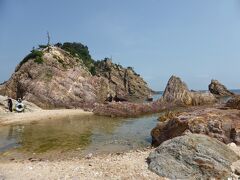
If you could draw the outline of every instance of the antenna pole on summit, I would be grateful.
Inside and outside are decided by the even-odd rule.
[[[47,37],[48,41],[47,45],[48,49],[47,49],[49,53],[50,47],[50,35],[48,31],[47,32]]]

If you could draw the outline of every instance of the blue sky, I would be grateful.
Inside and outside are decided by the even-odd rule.
[[[240,87],[240,0],[123,0],[119,1],[109,0],[22,0],[0,0],[0,83],[8,79],[16,66],[31,49],[35,46],[46,43],[46,32],[49,31],[51,35],[52,43],[70,41],[81,42],[88,46],[92,57],[97,60],[106,57],[112,57],[114,62],[119,63],[125,66],[133,66],[136,71],[141,74],[153,89],[160,90],[164,89],[168,79],[173,74],[181,77],[188,85],[190,89],[206,89],[211,79],[217,79],[224,83],[227,87],[235,89]]]

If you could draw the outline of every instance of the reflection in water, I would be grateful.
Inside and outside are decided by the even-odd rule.
[[[74,116],[63,119],[40,121],[22,125],[21,124],[17,125],[5,126],[0,128],[0,152],[12,151],[13,150],[23,154],[29,153],[33,154],[41,154],[55,152],[65,152],[65,153],[79,149],[83,152],[87,153],[92,152],[111,152],[122,151],[150,145],[150,131],[156,124],[158,115],[148,116],[140,118],[123,119],[119,118],[113,118],[94,116],[82,116],[80,117]]]

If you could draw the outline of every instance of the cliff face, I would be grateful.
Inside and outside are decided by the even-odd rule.
[[[128,99],[142,98],[146,98],[151,92],[151,88],[148,88],[147,83],[140,76],[140,75],[135,72],[131,67],[125,68],[124,68],[120,65],[112,63],[111,59],[106,59],[104,60],[96,63],[95,67],[96,69],[96,73],[98,76],[106,78],[108,81],[110,93],[113,95],[117,94],[119,96],[124,97]]]
[[[7,82],[0,86],[0,94],[15,98],[22,98],[34,103],[43,108],[57,108],[61,107],[68,108],[92,108],[95,102],[102,103],[110,92],[115,92],[115,89],[119,87],[121,94],[128,94],[128,91],[123,91],[124,83],[122,80],[122,74],[117,71],[112,70],[112,80],[118,85],[113,86],[111,81],[104,74],[104,69],[102,69],[102,73],[99,73],[98,76],[93,76],[89,70],[89,69],[80,58],[81,57],[71,55],[70,53],[58,47],[50,47],[50,49],[46,48],[39,51],[35,50],[24,59],[17,67],[15,72]],[[129,80],[129,84],[134,84],[135,78]],[[137,97],[145,93],[137,92]],[[145,84],[146,88],[142,88],[147,90],[147,85]]]

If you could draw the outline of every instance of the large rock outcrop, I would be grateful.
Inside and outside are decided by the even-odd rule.
[[[168,82],[163,95],[160,99],[154,102],[148,103],[127,103],[129,102],[118,103],[114,102],[106,104],[97,104],[94,109],[94,113],[98,115],[112,116],[133,117],[145,114],[154,113],[162,111],[167,109],[176,107],[181,106],[192,106],[212,104],[216,102],[216,98],[210,93],[193,92],[189,91],[185,83],[178,77],[172,76]]]
[[[222,84],[218,81],[216,80],[212,80],[210,84],[209,85],[209,91],[213,94],[218,97],[231,96],[235,95],[234,94],[234,93],[230,91]]]
[[[174,116],[162,122],[159,122],[155,128],[151,131],[152,139],[152,143],[155,147],[159,145],[165,141],[178,136],[181,136],[188,132],[208,135],[209,136],[218,139],[218,140],[227,144],[233,142],[240,145],[240,118],[238,110],[228,110],[220,108],[208,107],[209,108],[203,107],[197,107],[188,109],[184,112],[178,113]]]
[[[178,137],[167,141],[162,144],[153,152],[148,156],[149,169],[157,174],[162,177],[166,177],[172,179],[208,179],[212,178],[221,179],[226,179],[232,176],[231,164],[239,160],[239,156],[237,154],[224,144],[215,139],[208,137],[204,135],[193,134],[189,134],[184,136]]]
[[[80,47],[75,43],[73,49],[70,43],[67,47],[63,46],[67,50],[70,48],[69,52],[55,46],[48,47],[40,50],[35,50],[25,58],[18,66],[15,72],[8,81],[1,85],[0,86],[0,94],[11,97],[15,99],[20,97],[37,105],[43,108],[93,108],[95,103],[103,103],[105,100],[108,94],[113,92],[118,93],[118,92],[122,95],[133,95],[137,98],[138,97],[146,96],[150,91],[143,79],[130,70],[122,68],[120,72],[112,67],[117,66],[111,63],[111,74],[115,74],[110,79],[103,74],[104,68],[98,68],[98,66],[94,67],[93,60],[89,65],[89,55],[87,61],[84,62],[78,54],[74,55],[75,52],[81,52],[82,48],[86,46]],[[124,85],[124,79],[122,76],[123,71],[127,73],[126,78],[130,78],[126,82],[126,89]],[[140,87],[138,88],[133,88],[133,85]],[[88,52],[84,49],[84,55]],[[134,84],[134,81],[138,81],[139,83]],[[97,76],[95,71],[99,72]],[[128,89],[132,90],[130,94]],[[112,82],[112,80],[115,84],[115,87]]]
[[[216,101],[215,97],[211,94],[206,92],[207,93],[199,92],[193,92],[189,90],[187,86],[179,77],[173,76],[169,79],[169,80],[162,97],[164,102],[175,104],[191,106],[209,104],[216,102]]]

